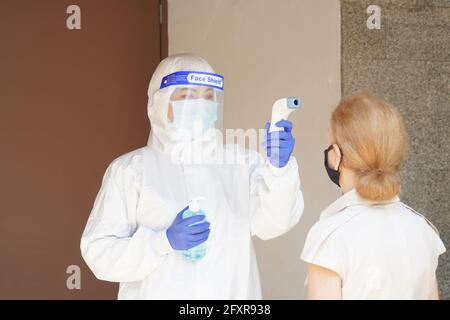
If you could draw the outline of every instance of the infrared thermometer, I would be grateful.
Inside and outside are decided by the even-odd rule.
[[[272,114],[271,123],[270,127],[269,132],[280,131],[284,129],[279,127],[275,125],[278,121],[283,120],[287,120],[289,116],[293,111],[298,110],[301,106],[301,99],[298,97],[288,97],[277,100],[273,105],[272,108]]]

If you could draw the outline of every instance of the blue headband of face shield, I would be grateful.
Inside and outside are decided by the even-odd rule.
[[[185,85],[204,86],[213,88],[219,90],[223,91],[224,85],[224,78],[222,75],[211,73],[191,71],[180,71],[168,75],[164,77],[161,82],[160,89],[175,85],[180,86]]]

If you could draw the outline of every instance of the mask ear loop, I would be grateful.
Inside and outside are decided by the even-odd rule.
[[[337,171],[339,172],[340,167],[341,167],[343,155],[343,153],[339,145],[335,144],[331,144],[325,151],[326,152],[326,156],[327,162],[328,162],[328,152],[335,147],[333,146],[336,145],[338,148],[340,153],[340,157]],[[342,188],[340,188],[341,190],[341,196],[344,195]],[[328,163],[327,164],[325,164],[329,167]]]
[[[336,144],[332,144],[326,149],[327,155],[328,157],[328,152],[334,148],[334,145],[336,145],[340,153],[340,157],[337,171],[339,171],[340,167],[342,163],[343,153],[340,147],[338,147],[340,146]]]
[[[337,147],[339,151],[340,155],[339,163],[338,165],[338,170],[337,168],[338,172],[340,168],[343,160],[343,154],[342,150],[339,146],[339,145],[336,144]]]

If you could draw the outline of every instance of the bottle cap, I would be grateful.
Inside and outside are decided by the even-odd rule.
[[[189,210],[193,212],[197,212],[200,211],[201,207],[200,206],[200,200],[205,200],[205,198],[203,197],[197,197],[192,199],[191,200],[189,206]]]

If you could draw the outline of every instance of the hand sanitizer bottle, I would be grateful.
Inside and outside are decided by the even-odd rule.
[[[206,252],[206,242],[204,242],[199,245],[187,250],[183,250],[181,253],[185,260],[192,262],[194,262],[201,259],[205,256]],[[203,215],[204,219],[200,221],[195,223],[196,224],[203,223],[206,219],[206,213],[201,209],[199,201],[206,199],[202,197],[198,197],[194,198],[190,201],[189,207],[183,214],[183,219],[186,218],[198,215]]]

